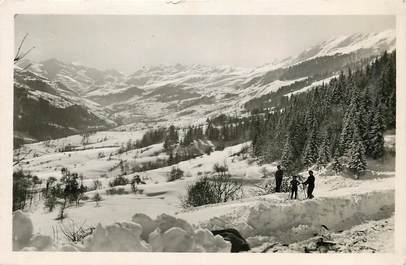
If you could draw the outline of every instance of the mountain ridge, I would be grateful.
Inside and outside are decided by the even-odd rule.
[[[303,92],[322,82],[327,82],[340,71],[350,67],[360,67],[386,50],[390,51],[395,49],[395,30],[388,30],[379,33],[355,34],[331,38],[312,46],[295,56],[251,69],[224,65],[216,66],[198,64],[188,65],[179,64],[145,67],[138,69],[131,74],[126,75],[114,70],[102,70],[74,63],[65,63],[55,58],[33,64],[27,70],[15,69],[20,75],[24,74],[33,78],[48,80],[55,91],[41,91],[45,93],[57,91],[58,97],[86,109],[111,125],[122,125],[119,129],[137,129],[173,123],[185,125],[204,122],[206,118],[229,113],[240,116],[251,110],[250,102],[261,102],[260,106],[268,106],[270,102],[276,106],[278,101],[283,100],[293,94]],[[30,85],[31,90],[41,89],[39,80]],[[34,73],[38,77],[32,77]]]

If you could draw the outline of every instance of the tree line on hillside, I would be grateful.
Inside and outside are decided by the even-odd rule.
[[[166,137],[167,132],[166,128],[162,127],[162,128],[148,130],[148,131],[144,133],[144,134],[140,140],[132,141],[132,139],[129,139],[126,144],[122,144],[119,149],[118,152],[119,154],[135,149],[143,148],[148,146],[162,142],[163,142]]]
[[[334,170],[340,171],[343,167],[343,162],[356,176],[366,169],[367,158],[376,159],[381,158],[384,154],[384,131],[396,128],[396,56],[395,52],[389,54],[385,52],[367,64],[354,70],[341,71],[337,78],[332,78],[328,84],[323,84],[312,89],[307,92],[291,96],[278,108],[271,111],[263,110],[254,110],[254,114],[247,117],[234,117],[222,115],[212,119],[207,119],[205,132],[190,127],[182,143],[189,144],[194,140],[205,139],[212,141],[220,151],[225,146],[252,140],[253,155],[263,162],[267,163],[279,160],[288,172],[310,167],[316,165],[324,166],[333,161]],[[166,147],[181,142],[174,126],[164,142]]]
[[[250,138],[250,127],[251,121],[247,118],[237,119],[233,117],[228,118],[230,119],[225,118],[217,119],[207,119],[207,127],[205,135],[208,139],[216,143],[217,144],[219,151],[226,146],[232,145],[248,141]]]
[[[164,148],[169,157],[167,162],[171,165],[201,155],[201,149],[196,146],[199,140],[209,140],[214,145],[216,150],[221,150],[228,146],[252,140],[252,154],[262,162],[267,163],[280,160],[284,168],[289,172],[306,168],[316,165],[324,166],[331,162],[337,171],[341,170],[344,163],[356,175],[366,169],[367,158],[378,159],[384,155],[384,131],[396,128],[396,52],[386,53],[353,70],[341,71],[337,78],[332,78],[328,84],[323,84],[303,93],[292,95],[281,102],[278,107],[271,110],[265,109],[255,109],[248,117],[237,117],[222,115],[206,120],[206,129],[201,126],[190,126],[185,129],[182,138],[179,134],[179,129],[172,125],[168,128],[164,128],[147,132],[141,140],[136,142],[135,147],[141,147],[160,142],[164,142]],[[207,147],[203,153],[210,153],[212,149]]]
[[[396,58],[395,53],[389,54],[385,52],[382,56],[376,59],[365,67],[354,71],[348,69],[347,73],[341,72],[338,78],[333,78],[329,83],[317,87],[308,92],[293,96],[281,110],[266,114],[265,118],[255,115],[252,126],[252,144],[254,154],[266,163],[280,159],[283,166],[290,172],[317,164],[324,165],[333,160],[338,168],[339,165],[338,157],[347,157],[348,167],[353,173],[358,174],[366,168],[366,158],[378,159],[384,155],[384,131],[395,128],[396,116]]]
[[[180,137],[178,131],[174,125],[171,125],[168,130],[168,132],[163,145],[164,148],[169,157],[167,161],[168,165],[173,165],[178,163],[184,161],[194,158],[203,154],[210,154],[213,148],[207,143],[200,140],[205,140],[203,132],[203,128],[199,126],[189,126],[185,131],[183,137]]]

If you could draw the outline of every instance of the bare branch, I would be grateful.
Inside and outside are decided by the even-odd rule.
[[[27,33],[26,33],[19,45],[16,55],[14,59],[14,61],[18,61],[17,57],[18,58],[22,47],[24,42],[25,42],[25,40],[29,34]]]
[[[65,235],[66,239],[71,242],[79,242],[83,241],[84,238],[92,234],[96,227],[90,226],[85,227],[85,224],[86,220],[85,220],[79,225],[73,220],[71,220],[70,224],[64,225],[66,224],[61,224],[60,227],[61,232]]]
[[[24,42],[28,35],[28,34],[27,32],[24,36],[24,37],[21,41],[19,46],[18,47],[17,53],[15,58],[19,57],[17,56],[20,55],[21,47],[23,46]]]
[[[35,46],[32,47],[25,52],[21,55],[20,56],[21,50],[23,45],[26,40],[27,36],[28,38],[29,33],[26,33],[22,40],[21,41],[18,47],[17,52],[14,58],[14,63],[16,63],[22,59],[32,51],[35,47]]]
[[[33,47],[32,47],[24,53],[17,59],[20,60],[21,60],[32,51],[35,47],[34,45]]]

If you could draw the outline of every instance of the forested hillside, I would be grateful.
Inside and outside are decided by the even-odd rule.
[[[395,69],[396,55],[394,51],[390,54],[385,53],[366,67],[353,71],[349,68],[347,73],[341,72],[338,78],[332,79],[329,84],[317,87],[307,93],[292,96],[283,108],[266,114],[264,119],[257,115],[253,122],[252,137],[254,154],[265,162],[281,159],[284,167],[289,171],[317,164],[325,164],[333,159],[343,156],[349,159],[349,166],[356,174],[366,168],[366,157],[375,158],[383,157],[383,133],[387,130],[394,129],[396,125],[396,74]]]
[[[349,68],[346,72],[341,71],[337,78],[332,78],[330,82],[316,87],[306,92],[288,97],[276,108],[256,108],[248,117],[237,117],[221,115],[211,119],[207,119],[204,132],[201,127],[192,126],[185,129],[185,135],[173,137],[174,133],[161,136],[173,145],[187,146],[198,140],[210,140],[215,146],[216,150],[221,150],[225,147],[252,140],[253,154],[261,163],[268,163],[280,160],[284,168],[289,172],[301,170],[315,165],[324,166],[334,161],[333,166],[335,170],[340,171],[344,166],[357,175],[365,169],[368,158],[377,159],[384,156],[384,132],[396,128],[396,74],[395,70],[396,58],[395,52],[389,54],[385,53],[364,66],[354,70]]]

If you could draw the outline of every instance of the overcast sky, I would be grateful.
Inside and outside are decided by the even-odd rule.
[[[389,16],[120,16],[84,15],[80,16],[66,15],[18,15],[15,20],[16,46],[26,33],[30,34],[24,46],[37,46],[27,58],[36,61],[56,58],[68,62],[76,62],[102,69],[115,69],[128,73],[133,72],[144,65],[148,66],[162,64],[203,64],[216,65],[223,64],[235,66],[250,67],[259,66],[277,59],[281,59],[298,53],[312,45],[334,36],[355,33],[377,32],[395,27],[395,16]]]

